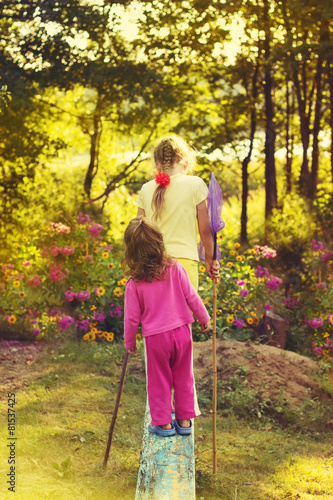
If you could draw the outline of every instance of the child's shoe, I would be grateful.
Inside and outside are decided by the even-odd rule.
[[[178,434],[183,435],[188,435],[192,433],[192,429],[193,425],[192,426],[192,422],[190,419],[190,427],[186,428],[185,427],[181,427],[178,423],[178,420],[175,418],[172,422]]]
[[[171,426],[172,426],[171,429],[163,429],[159,426],[155,426],[151,424],[149,424],[148,428],[149,432],[153,434],[157,434],[164,437],[171,436],[176,434],[176,430],[174,425],[172,423]]]

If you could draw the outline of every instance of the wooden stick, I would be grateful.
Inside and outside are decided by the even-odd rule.
[[[213,327],[212,338],[213,360],[213,474],[215,475],[217,471],[217,456],[216,433],[216,421],[217,399],[217,372],[216,349],[216,282],[213,278]]]
[[[111,445],[113,432],[116,420],[121,397],[125,378],[127,364],[129,352],[126,350],[123,360],[122,370],[119,387],[116,402],[112,420],[109,431],[107,446],[104,459],[103,466],[105,469],[108,459]]]

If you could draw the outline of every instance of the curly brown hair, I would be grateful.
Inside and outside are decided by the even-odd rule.
[[[187,161],[189,171],[194,169],[196,162],[194,150],[180,137],[176,135],[171,135],[169,136],[163,137],[155,147],[153,153],[155,165],[158,171],[164,173],[168,173],[169,168],[173,167],[175,163],[180,163]],[[152,206],[155,210],[154,219],[157,220],[160,216],[163,208],[164,196],[167,186],[158,186],[155,190],[152,200]]]
[[[125,252],[125,256],[122,262],[122,266],[126,271],[126,275],[130,277],[136,282],[141,281],[152,282],[154,279],[161,280],[166,278],[167,268],[173,265],[173,261],[171,257],[167,255],[165,248],[162,234],[158,226],[145,217],[139,216],[130,221],[124,235],[124,239],[126,247]]]

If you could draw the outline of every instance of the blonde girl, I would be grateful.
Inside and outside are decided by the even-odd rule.
[[[155,179],[143,185],[137,200],[138,208],[137,215],[147,217],[158,225],[163,235],[166,248],[168,253],[184,266],[195,288],[198,289],[198,260],[197,225],[205,250],[205,266],[208,273],[212,278],[217,279],[219,275],[219,264],[213,265],[213,240],[210,227],[206,202],[208,195],[208,188],[200,177],[185,174],[192,171],[196,163],[194,150],[181,138],[175,135],[171,135],[161,139],[153,150],[154,164],[158,172]]]

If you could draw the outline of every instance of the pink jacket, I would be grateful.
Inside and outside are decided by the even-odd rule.
[[[210,317],[200,297],[191,283],[183,266],[174,260],[174,265],[168,268],[166,279],[160,281],[156,280],[150,283],[145,281],[135,282],[131,279],[127,282],[125,293],[124,324],[125,349],[130,349],[136,346],[136,335],[140,321],[142,326],[142,335],[145,337],[168,331],[193,322],[195,321],[190,311],[190,308],[201,325],[210,320]]]

